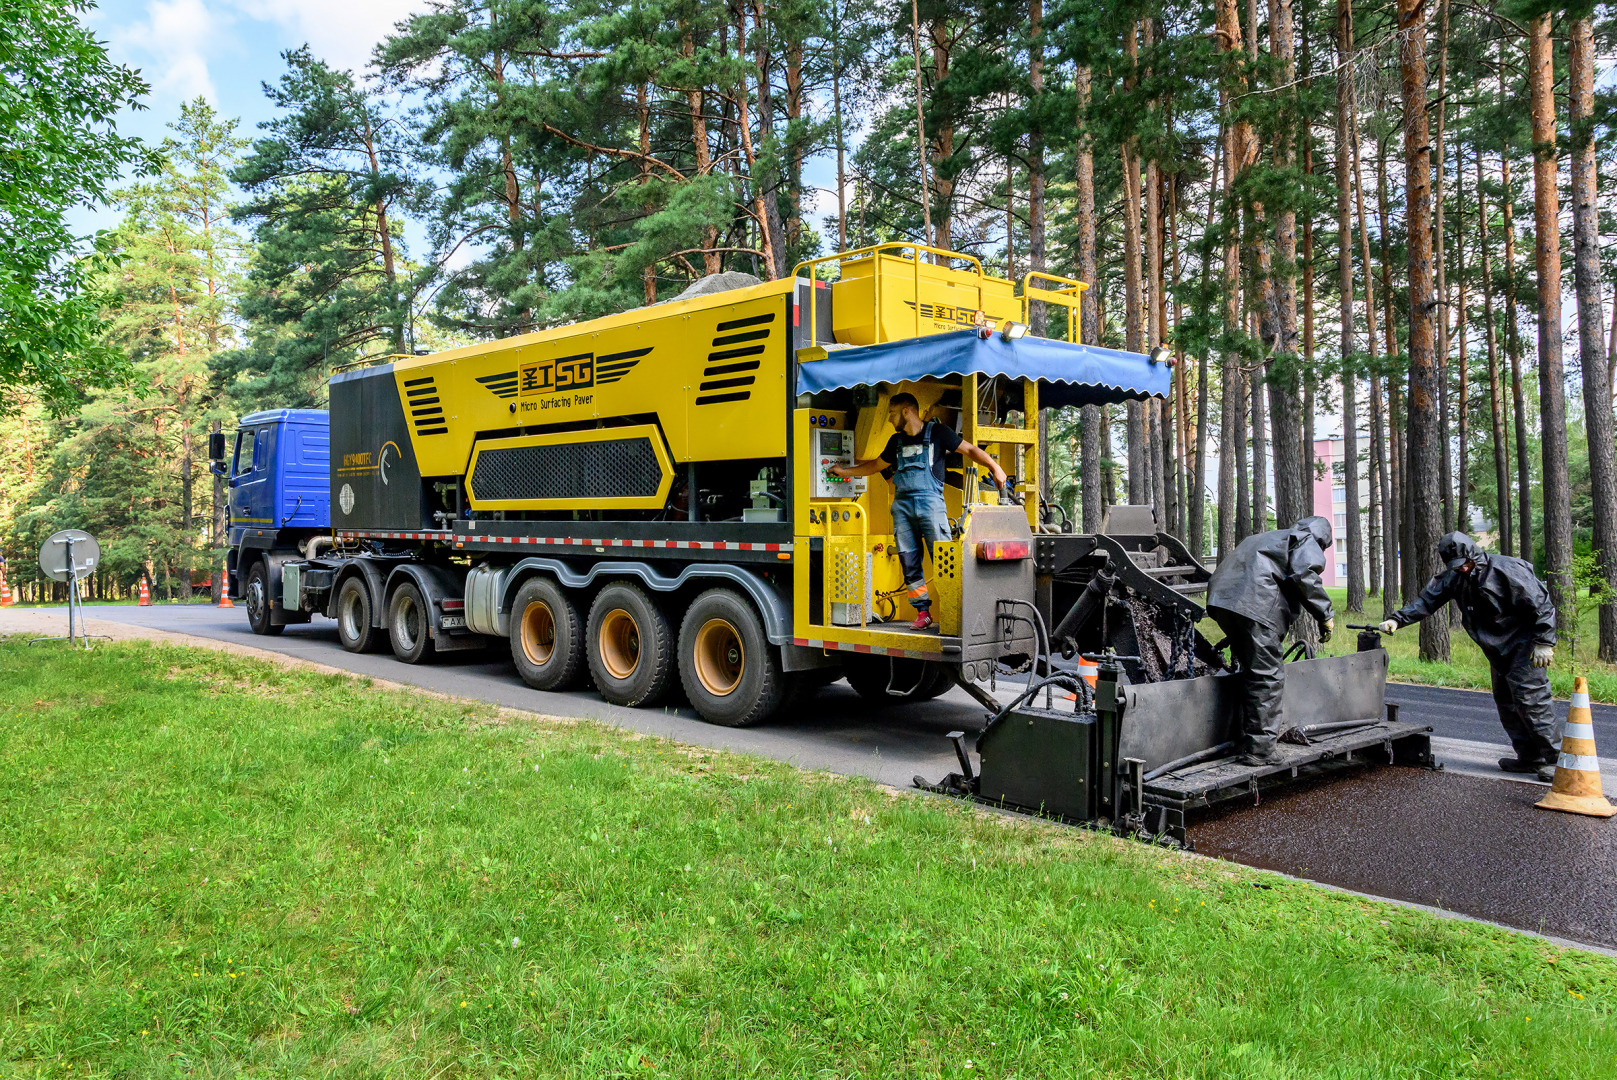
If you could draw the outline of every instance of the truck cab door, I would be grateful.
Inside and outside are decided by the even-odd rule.
[[[238,430],[230,475],[230,513],[232,526],[273,527],[273,482],[269,466],[271,429],[268,425]]]

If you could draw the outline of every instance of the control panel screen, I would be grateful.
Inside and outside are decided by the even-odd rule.
[[[850,465],[854,463],[854,432],[845,430],[817,429],[812,432],[815,452],[813,498],[856,498],[866,491],[866,477],[844,478],[833,475],[829,470],[834,464]]]

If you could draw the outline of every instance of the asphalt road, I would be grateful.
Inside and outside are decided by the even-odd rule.
[[[1500,774],[1494,760],[1509,750],[1488,693],[1394,683],[1386,696],[1402,708],[1401,719],[1431,725],[1443,775],[1408,769],[1382,769],[1265,798],[1263,806],[1229,805],[1191,826],[1191,838],[1203,852],[1375,895],[1433,906],[1598,946],[1617,949],[1617,818],[1608,822],[1538,810],[1532,806],[1545,788]],[[179,605],[94,607],[89,617],[254,646],[383,679],[540,713],[592,719],[693,744],[759,754],[807,768],[861,776],[903,788],[918,774],[934,782],[958,767],[946,732],[980,728],[983,708],[958,689],[922,705],[870,707],[842,682],[822,691],[795,713],[753,729],[733,730],[705,724],[686,707],[634,710],[610,706],[588,691],[559,694],[535,691],[521,682],[504,652],[448,654],[432,665],[406,666],[387,654],[353,654],[341,649],[333,622],[321,618],[272,638],[252,635],[242,611]],[[1617,750],[1617,707],[1595,706],[1596,741],[1609,755]],[[1607,792],[1617,795],[1617,759],[1603,758]],[[1018,679],[1000,684],[1011,694]]]
[[[957,767],[944,735],[951,730],[975,731],[983,721],[983,709],[958,688],[925,705],[872,708],[841,682],[821,692],[798,714],[758,728],[735,732],[703,723],[687,707],[654,711],[622,709],[606,704],[592,692],[551,693],[534,690],[521,683],[504,651],[447,654],[431,665],[410,666],[396,661],[389,653],[356,655],[340,648],[334,622],[317,616],[311,624],[290,626],[278,637],[253,636],[241,608],[222,610],[202,605],[94,606],[88,616],[245,644],[391,680],[547,714],[603,719],[617,725],[701,745],[754,752],[807,767],[867,776],[884,783],[906,787],[917,772],[934,780]],[[1401,705],[1401,719],[1432,726],[1438,756],[1450,770],[1500,776],[1494,761],[1510,750],[1488,692],[1389,683],[1386,700]],[[1596,741],[1608,757],[1617,752],[1617,707],[1598,705],[1593,707]],[[1556,701],[1558,719],[1565,719],[1566,701]],[[1617,779],[1616,760],[1609,775]]]

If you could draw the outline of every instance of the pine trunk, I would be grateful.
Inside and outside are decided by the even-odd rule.
[[[1426,116],[1426,15],[1423,0],[1399,0],[1399,69],[1404,111],[1405,220],[1408,226],[1408,274],[1410,278],[1410,398],[1408,402],[1408,493],[1412,550],[1404,555],[1416,568],[1416,581],[1439,576],[1438,539],[1442,534],[1442,462],[1450,455],[1442,438],[1438,344],[1436,340],[1438,293],[1433,273],[1433,198],[1428,123]],[[1439,617],[1420,621],[1420,658],[1428,663],[1449,662],[1449,620]]]
[[[1077,279],[1090,285],[1080,296],[1080,340],[1085,343],[1099,344],[1098,295],[1096,290],[1097,252],[1097,229],[1094,183],[1094,162],[1092,142],[1087,132],[1091,99],[1091,71],[1086,65],[1076,68],[1075,87],[1077,97],[1076,202],[1077,247],[1075,271]],[[1089,404],[1081,410],[1081,452],[1080,469],[1083,529],[1087,533],[1098,533],[1101,525],[1102,489],[1102,409]]]
[[[1442,533],[1454,529],[1450,422],[1450,364],[1451,346],[1447,305],[1449,301],[1444,230],[1445,200],[1444,125],[1446,110],[1449,16],[1449,0],[1442,0],[1439,11],[1438,99],[1435,103],[1435,128],[1432,133],[1432,150],[1429,156],[1432,194],[1432,238],[1435,281],[1434,312],[1436,327],[1436,413],[1441,522]],[[1457,608],[1450,606],[1451,615]]]
[[[1617,588],[1617,464],[1614,460],[1613,414],[1603,335],[1600,273],[1596,151],[1593,126],[1595,58],[1592,19],[1586,14],[1571,21],[1569,121],[1571,144],[1571,193],[1574,221],[1574,274],[1577,299],[1581,370],[1591,483],[1593,523],[1593,548],[1600,561],[1600,573],[1610,587]],[[1617,606],[1606,604],[1599,608],[1599,659],[1608,663],[1617,661]]]
[[[1517,501],[1519,516],[1520,557],[1530,562],[1535,560],[1532,520],[1530,454],[1527,433],[1527,421],[1520,341],[1516,260],[1513,223],[1514,197],[1511,186],[1508,144],[1501,156],[1501,173],[1504,198],[1502,221],[1505,236],[1506,324],[1506,344],[1511,371],[1517,475]]]
[[[1488,239],[1488,211],[1485,194],[1482,156],[1479,149],[1476,156],[1478,211],[1478,241],[1483,292],[1493,456],[1495,472],[1497,512],[1501,552],[1506,555],[1514,555],[1513,532],[1514,522],[1512,512],[1505,410],[1502,392],[1497,329],[1494,310],[1491,256]]]
[[[1355,101],[1352,70],[1353,54],[1351,0],[1336,0],[1336,26],[1338,65],[1336,84],[1335,177],[1337,188],[1338,268],[1340,355],[1342,359],[1343,443],[1343,466],[1346,523],[1347,607],[1351,612],[1365,610],[1363,543],[1359,506],[1357,409],[1354,322],[1354,286],[1351,213],[1352,176],[1349,146],[1352,135],[1350,117]]]
[[[1554,92],[1554,69],[1550,14],[1535,16],[1529,24],[1529,83],[1534,151],[1535,254],[1538,303],[1539,398],[1541,431],[1543,504],[1546,576],[1561,626],[1569,626],[1575,619],[1575,597],[1571,574],[1572,550],[1562,335],[1558,170]]]

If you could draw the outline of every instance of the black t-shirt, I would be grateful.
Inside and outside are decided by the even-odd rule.
[[[896,466],[899,461],[902,447],[906,445],[919,445],[929,437],[933,445],[932,466],[934,477],[940,487],[944,486],[946,474],[945,454],[956,452],[963,440],[960,435],[942,423],[932,422],[925,425],[921,433],[913,436],[902,432],[896,433],[892,436],[881,454],[881,460],[890,467]]]

